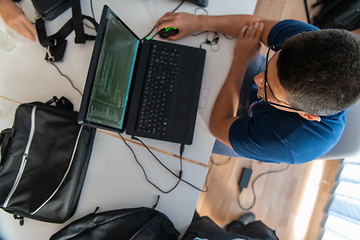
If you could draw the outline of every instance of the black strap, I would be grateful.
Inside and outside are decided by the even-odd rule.
[[[92,18],[88,16],[81,14],[80,1],[78,0],[71,0],[73,17],[65,23],[65,25],[56,33],[50,36],[47,36],[45,25],[45,21],[41,18],[37,19],[35,24],[37,31],[40,44],[47,49],[47,51],[45,59],[49,61],[55,61],[53,62],[61,61],[64,54],[66,44],[62,44],[65,40],[68,35],[74,30],[76,35],[75,39],[75,43],[84,43],[88,40],[95,40],[95,36],[85,34],[83,26],[83,20],[85,19],[91,22],[97,31],[98,26],[97,22]]]
[[[73,110],[73,106],[72,102],[65,97],[63,96],[59,99],[55,96],[53,96],[53,98],[47,101],[46,104],[47,105],[52,105],[50,104],[55,103],[55,106],[59,108],[65,108],[71,110]]]
[[[307,20],[310,25],[311,23],[308,7],[307,2],[307,0],[304,0],[304,5],[306,13]]]
[[[72,10],[73,18],[72,16],[73,24],[76,36],[75,39],[75,43],[80,44],[78,43],[84,44],[86,41],[86,39],[82,21],[83,19],[81,14],[81,10],[80,1],[78,0],[71,0]]]

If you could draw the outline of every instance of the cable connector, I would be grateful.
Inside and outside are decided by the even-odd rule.
[[[181,144],[180,149],[180,157],[182,157],[185,147],[185,144]]]

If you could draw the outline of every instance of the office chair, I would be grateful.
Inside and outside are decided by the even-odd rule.
[[[355,105],[351,106],[348,110],[346,123],[344,131],[338,143],[326,154],[317,160],[323,160],[340,159],[354,156],[360,153],[360,100]]]

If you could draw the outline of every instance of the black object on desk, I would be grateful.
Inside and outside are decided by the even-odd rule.
[[[122,22],[118,16],[106,6],[104,6],[90,65],[79,114],[79,123],[116,132],[125,132],[132,136],[138,136],[184,144],[191,144],[193,137],[206,52],[202,49],[162,41],[148,40],[141,40]]]
[[[186,2],[190,2],[198,5],[202,7],[207,7],[208,5],[208,0],[185,0]]]
[[[71,0],[31,0],[36,10],[44,19],[48,20],[52,20],[54,19],[65,11],[70,8],[71,4]]]
[[[73,104],[67,99],[63,97],[59,99],[54,97],[46,103],[36,102],[21,104],[16,111],[13,127],[2,131],[0,139],[1,154],[0,165],[0,203],[1,209],[14,215],[14,218],[20,220],[20,224],[24,224],[24,217],[46,222],[63,223],[74,214],[79,200],[91,155],[93,143],[96,131],[92,128],[78,125],[77,120],[78,113],[72,110]],[[55,106],[49,105],[55,102]]]
[[[172,27],[168,28],[164,28],[159,31],[159,36],[162,38],[167,38],[171,36],[173,36],[179,33],[179,30],[177,28],[173,28]]]

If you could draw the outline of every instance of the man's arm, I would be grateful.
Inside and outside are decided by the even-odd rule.
[[[236,115],[238,107],[240,91],[247,67],[259,54],[261,45],[260,44],[260,40],[263,34],[264,25],[262,22],[252,24],[249,26],[245,25],[239,32],[238,39],[235,47],[233,61],[228,75],[216,99],[210,118],[209,128],[214,137],[215,137],[220,141],[230,147],[231,147],[228,134],[231,126],[234,121],[238,119]]]
[[[0,14],[5,24],[7,25],[20,34],[32,40],[32,41],[36,41],[35,37],[37,37],[37,33],[35,28],[33,24],[29,21],[21,9],[11,0],[0,0]]]
[[[166,27],[175,27],[179,29],[179,33],[177,35],[167,38],[170,40],[177,40],[184,37],[188,36],[196,32],[209,31],[213,31],[226,34],[234,37],[238,37],[242,28],[245,26],[249,26],[257,22],[262,22],[264,25],[264,29],[261,37],[261,41],[267,46],[267,37],[271,29],[278,21],[269,20],[258,16],[250,15],[227,15],[219,16],[197,15],[190,14],[181,12],[179,13],[174,13],[166,13],[163,17],[159,19],[156,25],[158,31]]]

